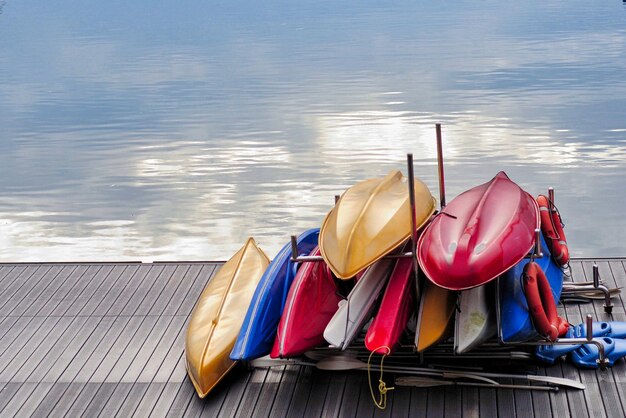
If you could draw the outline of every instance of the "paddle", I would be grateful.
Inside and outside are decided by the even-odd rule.
[[[473,372],[469,372],[453,370],[448,370],[424,368],[410,367],[395,367],[396,371],[404,373],[417,372],[434,372],[439,373],[443,376],[453,377],[453,375],[472,376],[477,376],[491,378],[507,378],[548,383],[550,384],[570,387],[578,389],[585,389],[585,385],[580,382],[574,380],[549,376],[507,374],[499,373]],[[326,370],[347,370],[348,362],[342,358],[347,356],[335,356],[319,361],[315,367]],[[367,364],[357,359],[351,362],[352,368],[360,368],[367,367]],[[386,367],[387,370],[392,371],[390,367]]]
[[[447,380],[443,380],[428,378],[411,376],[409,377],[399,377],[395,379],[395,384],[399,386],[409,386],[427,388],[425,387],[446,386],[456,386],[479,387],[483,388],[506,389],[539,390],[542,391],[558,391],[559,387],[549,386],[517,385],[511,384],[493,384],[469,382],[462,382]]]
[[[506,374],[477,372],[469,372],[458,370],[451,370],[411,367],[389,366],[384,369],[388,371],[398,373],[411,373],[419,375],[448,377],[449,378],[466,378],[484,381],[492,385],[497,383],[489,378],[505,378],[546,383],[553,385],[562,386],[578,389],[585,389],[585,385],[578,381],[569,379],[550,376]],[[266,357],[253,360],[248,363],[253,367],[270,367],[291,365],[314,366],[321,370],[334,371],[359,370],[367,370],[367,363],[361,361],[352,357],[340,355],[326,358],[316,363],[307,362],[295,359],[273,359]]]

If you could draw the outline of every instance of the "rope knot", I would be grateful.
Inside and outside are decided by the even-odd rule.
[[[383,366],[384,358],[389,355],[391,351],[389,347],[383,346],[375,350],[373,350],[369,357],[367,365],[368,377],[368,381],[370,389],[370,393],[375,405],[380,409],[383,410],[386,408],[387,398],[387,392],[396,388],[394,387],[387,387],[385,382],[383,379],[383,375],[384,371]],[[378,387],[379,395],[379,400],[377,401],[375,397],[370,374],[370,368],[372,357],[378,350],[383,349],[387,352],[383,354],[381,358],[379,383]]]

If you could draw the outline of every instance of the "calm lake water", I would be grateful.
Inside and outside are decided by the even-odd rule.
[[[626,256],[626,5],[620,0],[434,2],[415,0],[385,5],[372,1],[188,1],[0,1],[0,261],[137,260],[216,260],[229,258],[251,234],[272,257],[291,235],[321,224],[336,195],[361,179],[383,176],[392,169],[406,170],[406,152],[415,153],[416,173],[438,198],[434,123],[443,123],[448,200],[466,189],[487,181],[502,170],[533,195],[555,187],[557,204],[565,220],[570,248],[574,256]]]

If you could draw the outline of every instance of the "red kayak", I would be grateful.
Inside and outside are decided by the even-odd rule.
[[[323,334],[325,328],[335,313],[342,298],[339,294],[331,271],[324,262],[305,262],[299,270],[289,290],[282,316],[278,325],[277,334],[270,356],[274,358],[295,357],[323,343],[324,339]],[[316,247],[310,255],[320,256],[320,249]]]
[[[534,198],[509,179],[505,172],[499,172],[491,181],[471,189],[454,198],[431,223],[420,237],[417,247],[418,260],[427,277],[436,285],[451,290],[463,290],[482,285],[496,278],[522,260],[534,245],[535,231],[540,225],[539,208]]]
[[[381,354],[391,354],[399,341],[401,335],[406,327],[411,314],[414,308],[415,292],[415,283],[412,266],[413,258],[399,258],[394,267],[378,311],[367,332],[365,339],[365,344],[368,350]]]

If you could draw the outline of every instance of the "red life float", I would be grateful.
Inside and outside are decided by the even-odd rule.
[[[566,320],[558,316],[557,310],[550,286],[545,274],[539,265],[535,262],[531,260],[524,268],[523,275],[524,291],[527,301],[530,314],[536,329],[541,335],[553,341],[567,332],[569,325]]]
[[[553,258],[559,265],[564,266],[569,262],[569,252],[561,219],[559,212],[555,209],[551,209],[548,197],[543,195],[539,195],[536,200],[540,210],[541,224],[541,228]]]

